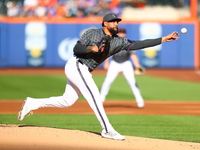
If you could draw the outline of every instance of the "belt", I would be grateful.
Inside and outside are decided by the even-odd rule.
[[[91,69],[86,65],[78,58],[76,58],[78,62],[82,64],[83,65],[87,66],[89,72],[92,72],[92,69]]]
[[[78,58],[76,58],[78,62],[79,62],[83,65],[85,64]]]

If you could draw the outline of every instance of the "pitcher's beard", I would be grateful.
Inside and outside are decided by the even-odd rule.
[[[117,29],[116,27],[117,30],[116,30],[113,28],[109,29],[109,30],[112,35],[114,35],[118,33],[118,27]]]

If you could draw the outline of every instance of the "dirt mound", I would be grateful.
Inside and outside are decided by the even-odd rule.
[[[135,137],[125,136],[125,140],[122,141],[103,138],[101,137],[100,133],[96,133],[92,132],[75,130],[63,129],[35,126],[19,125],[0,125],[0,134],[1,132],[0,140],[1,150],[26,150],[24,149],[33,150],[48,150],[53,149],[66,150],[162,150],[196,150],[200,149],[200,144],[198,143],[185,142],[164,140],[156,139],[143,138]]]

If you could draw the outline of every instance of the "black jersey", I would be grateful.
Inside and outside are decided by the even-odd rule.
[[[132,52],[124,50],[122,51],[121,51],[113,55],[112,59],[118,63],[122,63],[128,60],[129,60],[131,53]]]
[[[148,46],[153,46],[157,45],[161,43],[161,38],[157,39],[151,40],[151,42],[147,42],[141,41],[137,43],[140,43],[136,45],[136,41],[130,40],[126,38],[122,37],[117,36],[119,35],[113,35],[115,36],[111,37],[109,44],[109,46],[104,46],[108,49],[103,50],[105,51],[101,53],[95,52],[97,53],[93,52],[86,53],[86,51],[84,51],[76,53],[76,48],[74,48],[74,53],[79,60],[81,62],[86,65],[89,69],[91,71],[92,71],[98,66],[106,59],[111,56],[123,50],[129,51],[130,50],[135,50],[141,48],[150,47]],[[78,41],[77,44],[85,46],[93,46],[97,45],[106,34],[104,33],[103,29],[89,29],[84,33]]]

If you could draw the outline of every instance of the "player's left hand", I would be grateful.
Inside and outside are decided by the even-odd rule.
[[[170,34],[164,37],[162,37],[162,43],[172,41],[177,40],[181,37],[176,37],[177,35],[181,35],[176,31],[175,31]]]
[[[140,66],[140,67],[134,69],[134,74],[137,75],[141,75],[145,74],[146,70],[144,67]]]

